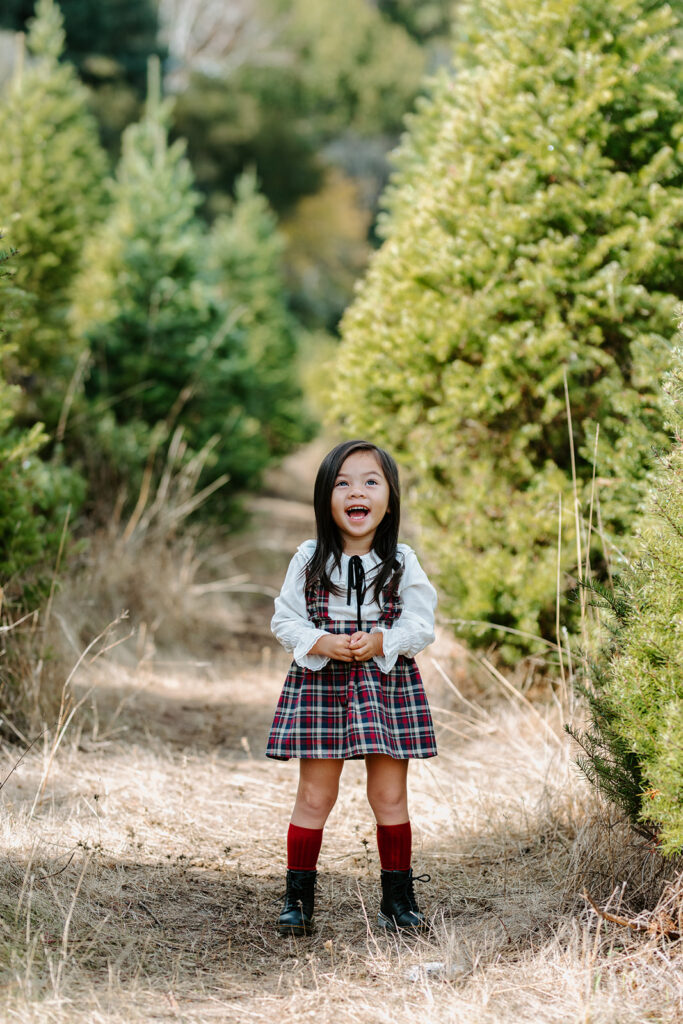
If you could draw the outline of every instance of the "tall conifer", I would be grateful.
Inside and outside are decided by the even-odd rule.
[[[195,213],[199,201],[183,140],[168,143],[169,104],[161,99],[158,62],[152,61],[145,118],[124,132],[122,157],[112,189],[112,210],[108,221],[89,247],[73,320],[92,346],[93,368],[88,387],[90,394],[106,410],[99,423],[99,439],[114,465],[127,472],[146,461],[150,430],[160,423],[183,425],[187,442],[195,451],[215,437],[212,473],[229,475],[231,490],[251,484],[275,453],[292,446],[289,402],[294,396],[291,384],[291,327],[273,273],[274,223],[259,196],[245,184],[231,217],[217,225],[212,245]],[[210,269],[209,249],[213,248],[214,268]]]
[[[69,64],[59,62],[65,40],[61,16],[55,0],[39,0],[27,40],[27,54],[20,59],[0,103],[0,135],[5,156],[0,163],[0,215],[15,247],[21,252],[15,268],[15,284],[28,294],[28,302],[14,336],[16,348],[14,374],[24,387],[20,413],[24,420],[42,419],[49,428],[55,425],[78,354],[78,345],[69,330],[66,318],[74,277],[77,272],[86,235],[100,215],[105,158],[98,141],[96,124],[87,107],[87,93]]]
[[[16,353],[14,337],[21,334],[24,312],[30,305],[30,297],[15,284],[20,261],[15,249],[0,249],[0,610],[23,600],[37,601],[54,571],[54,558],[70,504],[72,514],[83,496],[82,482],[76,474],[61,466],[42,463],[38,453],[48,439],[40,422],[29,426],[19,423],[16,418],[21,398],[20,388],[8,382],[4,368],[11,363]],[[6,696],[0,687],[0,705]]]
[[[572,413],[581,514],[587,518],[596,428],[600,427],[597,461],[599,510],[604,533],[621,544],[646,486],[651,444],[664,440],[658,381],[669,358],[673,310],[681,293],[680,230],[683,203],[681,151],[682,65],[673,45],[678,19],[671,6],[621,0],[473,0],[461,4],[456,74],[443,74],[409,125],[386,201],[382,246],[345,321],[335,389],[335,408],[349,434],[365,433],[392,446],[416,477],[416,506],[424,524],[448,611],[466,620],[488,620],[534,634],[554,635],[558,498],[563,495],[562,569],[576,573],[571,453],[564,393],[565,373]],[[602,557],[602,544],[593,532],[592,565]]]
[[[282,260],[286,243],[277,229],[276,218],[265,197],[259,192],[255,173],[247,172],[237,180],[233,209],[215,222],[210,239],[210,259],[222,302],[242,337],[249,371],[249,387],[244,400],[250,414],[260,422],[264,461],[285,453],[310,436],[311,425],[302,409],[302,393],[297,373],[298,325],[288,308],[288,298],[284,284]]]
[[[603,587],[596,592],[609,628],[608,641],[592,667],[590,687],[585,688],[592,719],[591,729],[572,732],[585,751],[579,761],[589,778],[628,813],[637,829],[659,836],[664,853],[679,854],[683,851],[683,588],[683,349],[676,349],[671,370],[666,376],[664,394],[667,426],[673,436],[673,444],[659,456],[657,474],[637,526],[636,556],[617,579],[614,593]]]

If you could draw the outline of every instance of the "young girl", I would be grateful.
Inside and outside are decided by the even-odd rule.
[[[299,785],[287,837],[287,892],[277,927],[281,934],[311,934],[316,868],[325,823],[337,797],[344,760],[365,758],[368,800],[376,817],[382,891],[378,925],[391,930],[424,928],[426,921],[415,900],[411,862],[411,831],[407,801],[408,759],[433,757],[437,752],[432,721],[423,685],[413,656],[432,642],[436,594],[411,548],[398,542],[400,495],[397,465],[388,453],[368,442],[356,440],[339,444],[322,460],[313,495],[318,539],[302,543],[290,564],[271,624],[274,635],[294,659],[278,703],[267,746],[267,756],[278,759],[300,758]]]

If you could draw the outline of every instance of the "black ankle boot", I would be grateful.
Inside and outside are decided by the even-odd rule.
[[[381,870],[382,897],[378,919],[379,926],[394,932],[400,929],[422,930],[428,927],[425,917],[418,908],[413,887],[413,881],[430,881],[430,875],[413,876],[412,868],[407,871]]]
[[[317,871],[294,870],[288,869],[287,873],[285,901],[283,909],[278,920],[278,930],[281,935],[310,935],[313,929],[314,893]]]

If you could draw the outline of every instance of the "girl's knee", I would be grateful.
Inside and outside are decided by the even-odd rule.
[[[368,800],[373,810],[383,816],[388,814],[392,815],[407,808],[407,791],[405,785],[382,785],[372,784],[369,780],[367,790]]]
[[[333,787],[320,785],[310,782],[300,782],[297,799],[310,813],[318,815],[326,815],[331,811],[336,801],[338,793],[338,785]]]

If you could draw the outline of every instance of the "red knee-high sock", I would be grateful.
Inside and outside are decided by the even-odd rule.
[[[408,871],[411,865],[412,837],[411,825],[409,821],[398,825],[377,825],[377,842],[380,860],[381,868],[387,870]]]
[[[323,829],[309,829],[290,824],[287,836],[287,862],[289,870],[305,870],[310,871],[315,870],[322,842]]]

